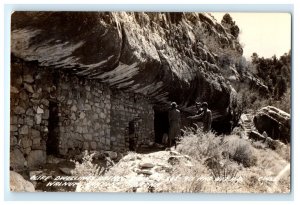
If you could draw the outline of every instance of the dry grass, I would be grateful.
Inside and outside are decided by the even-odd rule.
[[[262,143],[252,143],[245,139],[241,139],[238,135],[218,136],[211,132],[207,133],[202,133],[199,129],[195,134],[192,129],[187,129],[176,150],[183,156],[174,166],[167,162],[172,153],[168,151],[155,152],[148,154],[138,154],[131,151],[126,155],[106,172],[101,172],[100,177],[97,181],[89,182],[82,182],[78,187],[77,191],[100,192],[191,192],[222,193],[290,193],[289,155],[289,145],[280,146],[274,150],[270,149]],[[91,163],[92,157],[86,156],[81,164],[76,164],[76,169],[79,174],[87,173],[99,176],[99,168]],[[149,176],[139,174],[135,171],[139,168],[139,163],[146,160],[154,163],[155,167],[152,170],[153,174]],[[106,177],[113,177],[118,175],[120,178],[102,180]]]
[[[199,128],[195,134],[190,130],[185,131],[185,135],[178,146],[178,150],[183,153],[192,156],[198,160],[205,158],[213,158],[220,161],[220,160],[228,158],[238,163],[242,163],[245,167],[249,167],[255,165],[256,159],[253,153],[253,148],[250,142],[240,138],[238,135],[222,136],[216,136],[213,132],[203,133]]]
[[[278,147],[274,150],[269,149],[264,143],[258,142],[252,143],[245,139],[241,139],[239,135],[219,136],[214,135],[214,133],[202,133],[199,129],[196,134],[187,129],[184,137],[178,146],[178,150],[183,153],[192,156],[205,166],[210,171],[210,175],[215,179],[236,179],[234,180],[217,180],[207,183],[208,182],[202,184],[202,191],[206,192],[231,193],[288,193],[290,190],[290,177],[288,171],[276,182],[275,178],[285,167],[289,165],[290,157],[290,150],[289,145],[286,145]]]
[[[215,133],[210,132],[203,134],[200,129],[197,129],[196,133],[191,129],[186,129],[184,132],[184,136],[181,140],[178,146],[178,151],[187,155],[192,156],[194,158],[198,160],[202,160],[203,158],[210,157],[214,157],[218,159],[221,157],[221,153],[219,152],[219,148],[224,145],[222,137],[216,137]]]

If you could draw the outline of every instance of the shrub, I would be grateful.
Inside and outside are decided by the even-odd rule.
[[[214,157],[219,159],[221,155],[220,149],[219,149],[222,143],[222,141],[221,137],[216,137],[216,136],[213,132],[203,133],[200,128],[199,130],[198,127],[195,133],[192,129],[188,129],[184,131],[184,136],[179,143],[177,150],[180,152],[193,157],[198,160],[209,157]]]
[[[287,90],[280,100],[275,101],[275,99],[271,105],[276,107],[288,113],[292,113],[290,112],[291,110],[291,100],[290,89],[287,89]]]
[[[237,140],[232,141],[234,140],[229,141],[228,151],[229,155],[229,158],[237,162],[238,163],[243,164],[244,167],[249,167],[255,165],[257,160],[255,155],[254,155],[252,146],[249,142],[242,139],[235,139]]]
[[[238,94],[238,98],[242,105],[243,111],[248,112],[255,111],[261,109],[262,107],[269,106],[273,106],[278,108],[288,113],[290,113],[291,107],[291,102],[290,89],[287,89],[287,90],[283,96],[278,100],[272,97],[268,98],[261,97],[257,92],[246,87],[244,88],[239,90]]]
[[[104,174],[106,170],[105,168],[98,165],[92,163],[95,153],[88,154],[90,153],[86,150],[84,153],[81,163],[77,161],[73,161],[75,164],[75,168],[76,169],[72,170],[72,175],[79,176],[97,176],[102,175]]]

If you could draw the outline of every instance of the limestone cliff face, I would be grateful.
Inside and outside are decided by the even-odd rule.
[[[220,46],[234,49],[237,53],[242,54],[242,48],[235,38],[231,35],[207,13],[157,13],[109,12],[14,12],[11,17],[11,54],[26,61],[37,61],[39,65],[53,69],[60,69],[90,79],[97,79],[113,88],[145,95],[158,107],[162,107],[171,101],[175,101],[184,109],[192,105],[197,101],[207,101],[213,111],[215,119],[237,120],[238,110],[238,105],[235,92],[228,81],[223,76],[218,63],[220,57],[212,51]],[[207,35],[217,43],[214,49],[207,44]]]

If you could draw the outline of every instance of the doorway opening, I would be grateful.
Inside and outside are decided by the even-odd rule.
[[[46,143],[46,147],[47,155],[59,155],[59,126],[58,107],[58,103],[56,102],[50,101],[49,104],[49,111],[48,134],[48,138]]]
[[[131,151],[135,151],[136,147],[136,131],[135,127],[136,129],[135,121],[133,120],[129,122],[128,130],[129,138],[129,150]]]
[[[162,111],[154,110],[154,126],[155,138],[155,142],[161,144],[163,136],[166,132],[167,135],[169,131],[169,124],[168,111]]]

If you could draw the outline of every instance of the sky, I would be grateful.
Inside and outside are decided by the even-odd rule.
[[[273,56],[274,54],[278,57],[288,52],[291,48],[291,15],[288,13],[233,13],[229,13],[232,18],[236,23],[240,29],[240,33],[239,38],[240,42],[243,46],[244,51],[244,55],[248,60],[254,51],[261,57],[269,58]],[[210,13],[215,17],[218,22],[222,22],[221,21],[225,13],[219,12]]]

